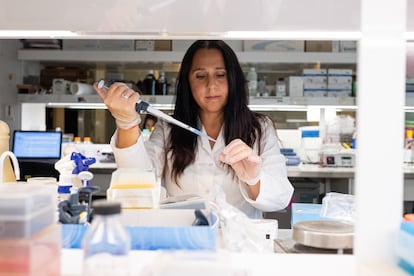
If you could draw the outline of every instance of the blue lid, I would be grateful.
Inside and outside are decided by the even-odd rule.
[[[319,137],[319,130],[302,130],[302,138],[309,137]]]

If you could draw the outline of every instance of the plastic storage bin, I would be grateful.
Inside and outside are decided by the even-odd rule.
[[[160,183],[157,183],[154,171],[150,170],[142,170],[122,168],[113,172],[111,178],[111,183],[109,188],[107,191],[107,199],[111,201],[120,201],[123,209],[127,208],[138,209],[149,209],[158,207],[160,196]]]
[[[55,200],[56,196],[49,189],[37,184],[27,184],[13,183],[11,184],[0,184],[0,240],[22,238],[27,238],[47,227],[55,222],[56,205]]]

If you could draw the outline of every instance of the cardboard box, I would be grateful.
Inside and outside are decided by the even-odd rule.
[[[171,51],[172,49],[172,41],[170,40],[155,40],[154,47],[154,51]]]
[[[135,50],[138,51],[171,51],[172,47],[172,41],[170,40],[135,40]]]
[[[244,40],[243,43],[243,51],[261,51],[282,52],[304,52],[304,41],[298,40]]]
[[[307,40],[305,43],[305,52],[332,52],[332,41],[318,40]]]

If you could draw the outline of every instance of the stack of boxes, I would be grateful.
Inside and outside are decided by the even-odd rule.
[[[0,184],[0,275],[60,275],[61,230],[60,226],[56,223],[56,205],[55,200],[56,196],[48,189],[43,186],[35,184]]]
[[[327,95],[327,85],[328,81],[327,76],[327,70],[325,69],[303,69],[303,96],[308,97],[323,97]]]
[[[338,97],[350,97],[352,94],[352,70],[350,69],[328,69],[328,85],[327,96]]]
[[[303,96],[308,97],[348,97],[352,96],[352,69],[334,69],[330,68],[328,69],[303,69]]]

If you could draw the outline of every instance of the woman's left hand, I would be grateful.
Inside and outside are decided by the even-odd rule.
[[[224,162],[232,167],[239,178],[241,180],[245,182],[250,185],[255,185],[259,181],[259,177],[262,160],[249,146],[239,139],[235,139],[228,144],[220,155],[219,157],[220,161]]]

